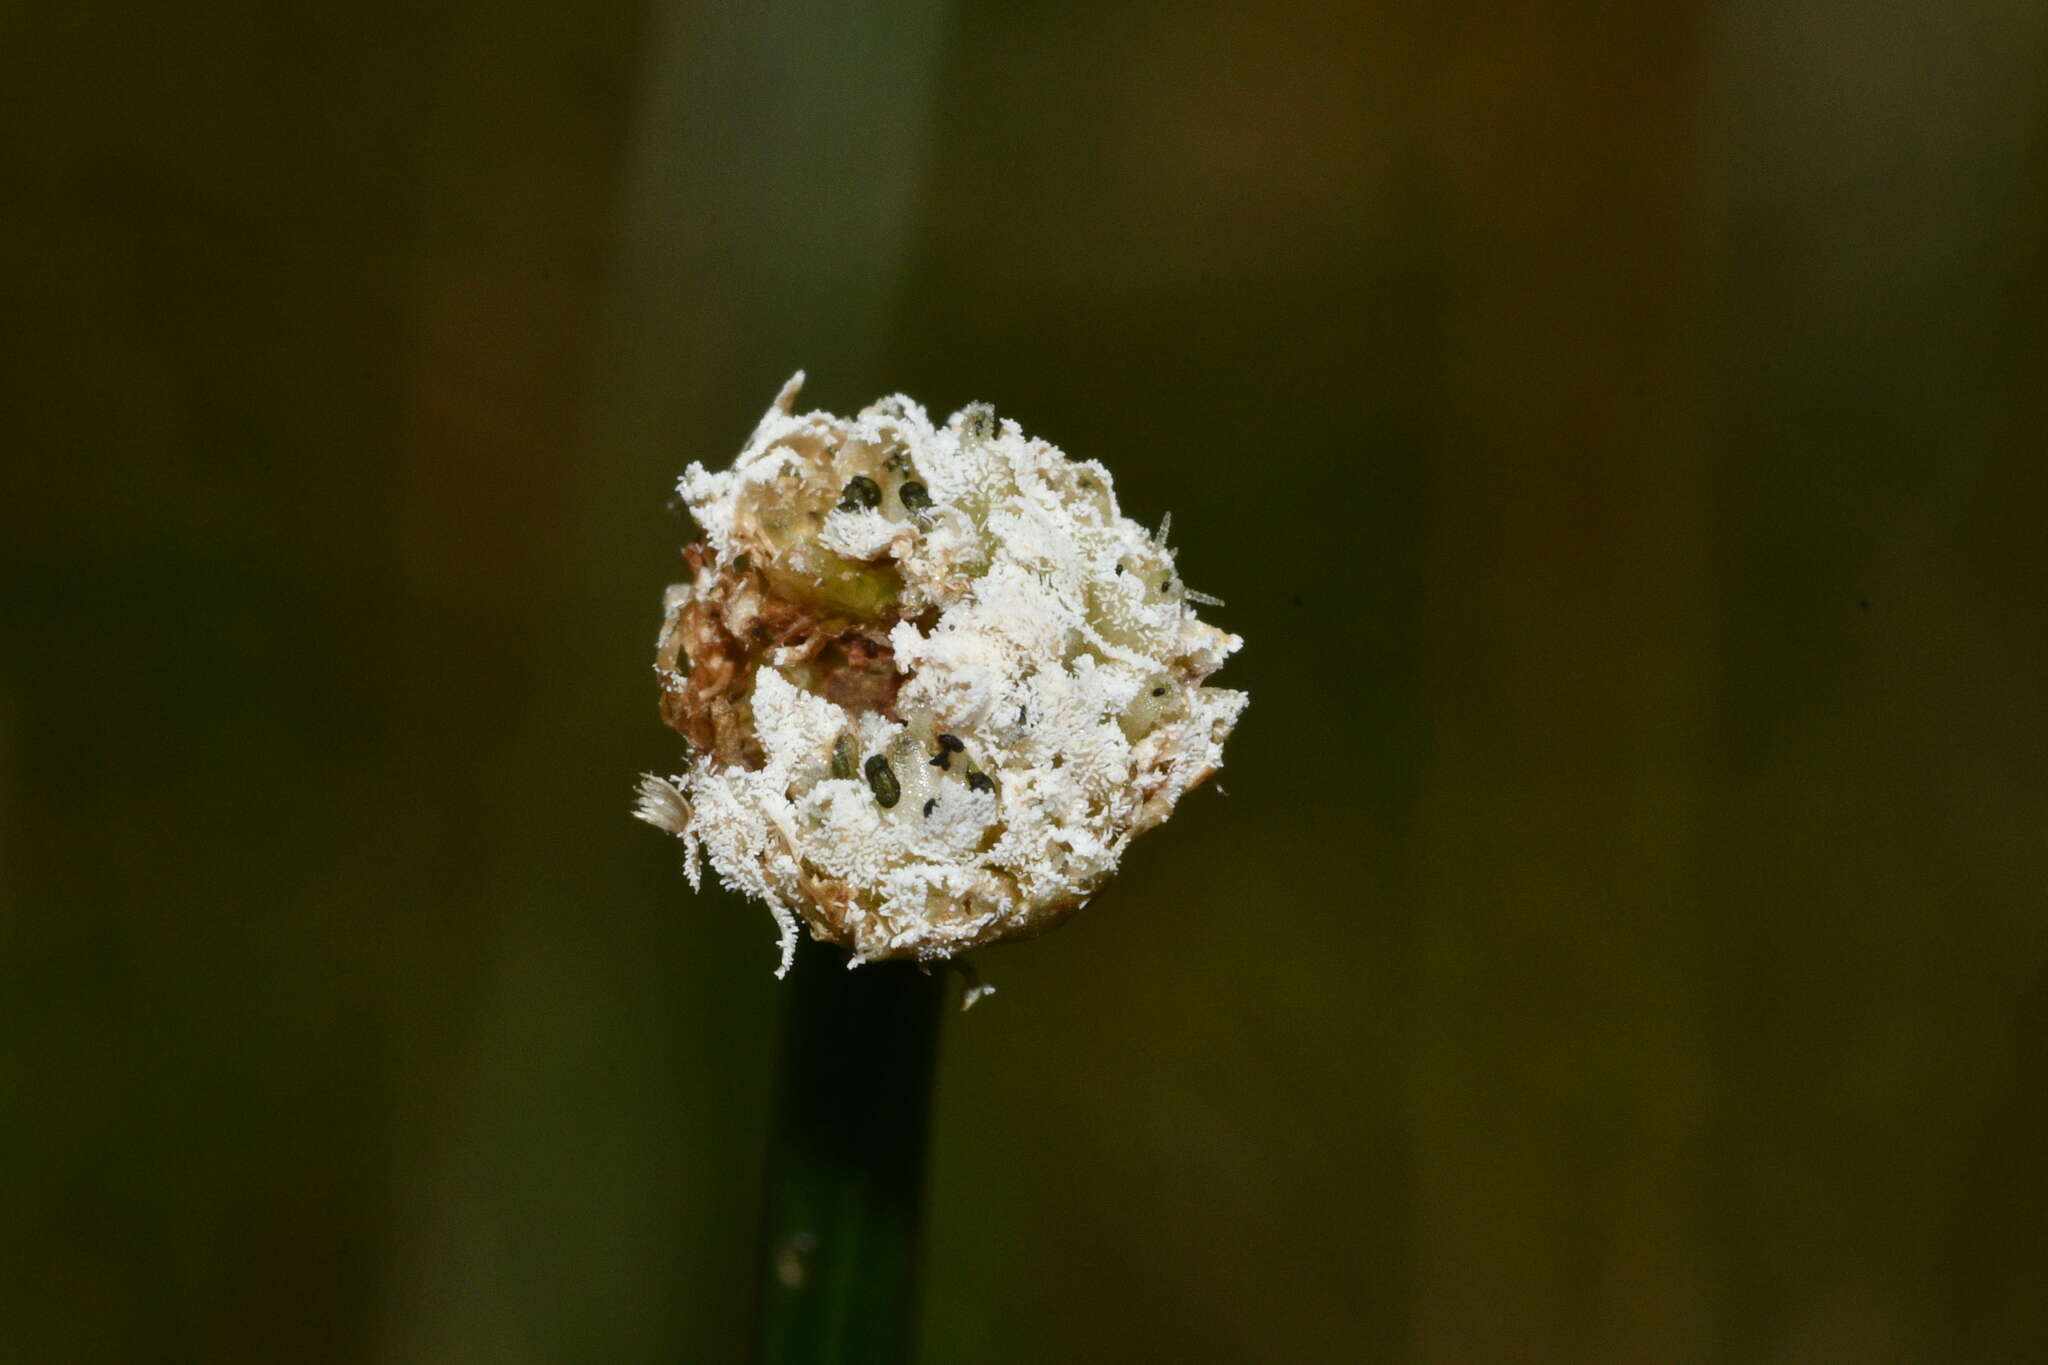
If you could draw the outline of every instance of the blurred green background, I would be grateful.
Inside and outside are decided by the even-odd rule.
[[[844,410],[901,389],[943,413],[976,398],[1116,472],[1125,509],[1150,524],[1171,509],[1184,570],[1248,644],[1218,679],[1254,695],[1222,780],[1137,846],[1112,894],[1055,936],[983,958],[999,996],[947,1026],[938,1109],[924,1357],[930,1362],[2007,1361],[2048,1358],[2048,335],[2048,10],[2027,0],[1457,4],[811,5],[570,0],[333,5],[81,3],[0,14],[5,456],[0,521],[0,1359],[29,1362],[630,1362],[735,1360],[745,1347],[777,982],[769,916],[724,895],[690,896],[673,845],[626,818],[634,775],[674,764],[648,672],[659,601],[687,527],[666,501],[684,462],[728,458],[788,372],[808,368],[807,403]]]

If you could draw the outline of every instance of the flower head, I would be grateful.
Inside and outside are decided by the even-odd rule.
[[[1194,604],[1214,602],[1182,584],[1166,541],[1119,514],[1110,476],[972,405],[937,427],[914,401],[889,397],[849,419],[793,412],[801,372],[784,387],[729,470],[690,465],[678,488],[704,534],[683,551],[693,579],[669,589],[656,663],[663,719],[687,741],[691,761],[677,776],[642,779],[639,817],[684,839],[693,886],[707,857],[726,885],[765,900],[777,918],[786,971],[799,923],[862,960],[951,958],[981,945],[1034,935],[1060,922],[1102,888],[1131,838],[1166,819],[1181,795],[1213,774],[1246,695],[1202,685],[1242,641],[1196,618]]]

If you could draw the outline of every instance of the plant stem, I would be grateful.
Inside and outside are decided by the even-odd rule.
[[[757,1360],[765,1365],[851,1365],[856,1362],[906,1362],[913,1354],[924,1179],[933,1075],[945,982],[940,970],[927,974],[906,963],[881,963],[848,971],[844,952],[804,937],[785,983],[781,1072],[769,1153]]]

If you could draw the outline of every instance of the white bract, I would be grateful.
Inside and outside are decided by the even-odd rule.
[[[782,971],[791,960],[799,920],[859,960],[937,960],[1048,929],[1101,889],[1133,836],[1165,820],[1182,794],[1214,773],[1246,694],[1202,685],[1242,641],[1196,618],[1197,595],[1180,583],[1166,542],[1120,514],[1107,470],[1072,459],[974,404],[936,428],[918,404],[896,396],[849,418],[792,412],[802,374],[783,388],[730,470],[690,465],[678,486],[704,537],[685,551],[695,578],[670,590],[657,663],[665,717],[691,744],[691,765],[678,775],[642,780],[639,817],[684,839],[693,887],[707,858],[726,885],[766,901],[781,930]]]

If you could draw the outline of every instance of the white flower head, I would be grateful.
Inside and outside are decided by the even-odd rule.
[[[680,775],[641,783],[639,817],[685,840],[693,885],[706,858],[728,886],[766,901],[781,927],[782,971],[788,968],[799,922],[860,960],[946,960],[983,945],[1042,933],[1087,902],[1110,877],[1131,837],[1165,820],[1181,796],[1214,773],[1246,694],[1202,685],[1242,641],[1202,621],[1166,544],[1119,512],[1110,476],[972,405],[936,428],[919,405],[899,396],[875,403],[852,419],[792,412],[802,373],[786,384],[729,470],[690,465],[677,486],[704,534],[683,551],[694,580],[669,589],[656,663],[664,719],[689,742],[690,763]]]

